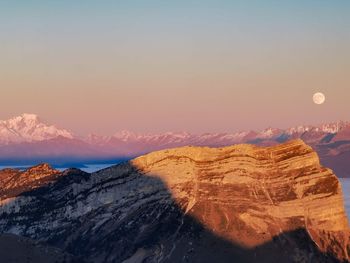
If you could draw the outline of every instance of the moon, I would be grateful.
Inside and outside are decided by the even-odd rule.
[[[316,104],[320,105],[324,103],[326,99],[325,95],[322,93],[320,92],[318,92],[314,94],[313,97],[313,102]]]

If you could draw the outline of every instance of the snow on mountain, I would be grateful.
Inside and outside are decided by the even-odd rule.
[[[60,129],[53,125],[49,125],[41,121],[37,115],[25,113],[21,115],[8,120],[0,121],[0,144],[6,144],[26,142],[42,141],[52,139],[60,136],[63,137],[72,139],[74,134],[64,129]]]
[[[244,143],[255,144],[263,146],[270,146],[290,140],[299,138],[313,147],[319,153],[321,161],[336,171],[343,178],[350,174],[348,163],[350,152],[350,122],[342,122],[328,123],[314,126],[308,125],[302,125],[286,129],[269,128],[259,131],[246,131],[227,133],[216,133],[216,132],[197,134],[182,132],[144,133],[138,133],[125,130],[118,132],[111,136],[91,134],[85,137],[76,137],[70,132],[42,122],[38,116],[33,114],[24,114],[5,121],[0,121],[0,162],[24,160],[31,162],[45,159],[55,162],[59,159],[66,160],[108,160],[117,158],[132,157],[159,150],[184,146],[201,146],[218,147]]]
[[[86,142],[92,145],[104,145],[112,138],[109,136],[104,136],[92,133],[88,135],[85,140]]]
[[[91,145],[101,146],[110,144],[115,146],[119,143],[126,145],[131,143],[145,146],[158,146],[165,145],[169,146],[188,145],[219,145],[252,142],[259,140],[273,140],[277,138],[285,138],[285,139],[305,136],[306,132],[308,137],[316,137],[323,134],[335,134],[350,126],[350,123],[339,121],[340,122],[329,123],[316,126],[304,125],[294,127],[282,130],[283,129],[268,128],[261,131],[244,131],[232,133],[213,133],[193,134],[185,132],[167,132],[154,134],[148,133],[144,134],[132,132],[127,130],[120,131],[111,136],[107,136],[92,134],[82,140]],[[26,113],[5,121],[0,121],[0,145],[6,145],[15,143],[43,141],[61,137],[72,139],[75,138],[71,132],[65,129],[60,129],[53,125],[49,125],[41,121],[37,115]]]
[[[316,126],[304,125],[294,127],[287,129],[281,129],[269,128],[259,131],[244,131],[229,133],[213,133],[194,134],[186,132],[180,132],[146,133],[143,134],[125,130],[118,132],[111,136],[99,135],[94,134],[84,137],[77,137],[67,130],[58,128],[53,125],[49,125],[41,121],[37,115],[33,114],[24,114],[5,121],[0,121],[0,144],[3,158],[7,157],[11,152],[11,156],[31,156],[36,152],[42,153],[51,152],[57,153],[58,147],[63,155],[72,156],[72,152],[78,155],[85,156],[87,152],[91,157],[94,153],[97,157],[106,156],[135,156],[152,151],[188,145],[197,146],[222,146],[243,143],[251,143],[263,145],[272,145],[292,139],[300,138],[310,144],[315,145],[327,143],[331,143],[335,141],[350,141],[350,123],[346,122],[339,122],[324,124]]]
[[[321,127],[322,131],[325,132],[334,134],[337,133],[346,128],[349,127],[350,123],[348,122],[340,121],[338,122],[326,124],[323,124]]]
[[[127,130],[122,130],[111,136],[105,136],[92,134],[88,136],[86,140],[89,144],[98,145],[107,145],[113,143],[115,146],[118,142],[125,145],[130,144],[137,144],[145,146],[155,146],[168,145],[172,146],[189,145],[206,145],[213,146],[252,142],[259,140],[269,140],[297,138],[307,135],[309,139],[313,137],[316,139],[320,136],[328,134],[336,134],[345,128],[350,126],[350,124],[346,122],[334,122],[336,123],[323,124],[318,126],[304,125],[294,127],[287,129],[268,128],[260,131],[244,131],[232,133],[213,133],[193,134],[185,132],[167,132],[154,134],[146,133],[145,134],[132,132]]]
[[[337,133],[346,127],[350,125],[350,122],[339,121],[338,122],[328,123],[316,126],[307,125],[303,125],[290,128],[286,130],[286,133],[291,135],[294,134],[298,133],[299,134],[311,131],[318,132],[328,133],[333,134]]]

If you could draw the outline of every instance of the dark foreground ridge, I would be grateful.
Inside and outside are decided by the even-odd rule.
[[[19,263],[32,262],[39,263],[56,262],[79,263],[79,259],[69,254],[64,252],[57,248],[51,247],[47,245],[25,238],[10,234],[4,234],[0,236],[0,262],[9,263]]]
[[[48,257],[46,262],[121,262],[125,263],[142,262],[295,262],[349,262],[350,238],[347,219],[344,210],[340,183],[332,171],[321,166],[316,153],[299,139],[280,145],[266,148],[249,145],[240,145],[222,148],[186,147],[151,153],[126,163],[111,167],[92,174],[85,173],[77,169],[71,169],[61,173],[46,165],[41,165],[22,172],[9,169],[0,171],[0,181],[2,188],[0,195],[0,233],[10,233],[31,239],[30,244],[59,248],[56,253],[63,253],[67,258],[57,257],[53,261]],[[13,253],[0,242],[1,258]],[[27,262],[41,262],[33,256]],[[28,253],[24,249],[16,253]]]

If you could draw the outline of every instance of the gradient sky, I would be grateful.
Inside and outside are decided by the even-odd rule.
[[[350,0],[234,1],[190,1],[147,0],[143,1],[53,1],[12,1],[0,1],[0,119],[6,119],[24,112],[35,113],[48,121],[82,134],[92,132],[111,134],[118,130],[125,129],[141,132],[179,131],[183,130],[192,132],[233,131],[265,128],[269,126],[282,128],[302,124],[313,124],[337,120],[350,120]],[[312,94],[317,91],[325,92],[328,101],[323,105],[312,104]]]

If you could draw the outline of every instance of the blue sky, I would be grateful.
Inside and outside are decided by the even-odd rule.
[[[31,1],[0,1],[0,52],[2,56],[0,63],[0,85],[3,95],[8,99],[2,104],[0,120],[24,112],[37,113],[45,118],[84,133],[95,128],[97,132],[108,133],[121,128],[141,131],[186,130],[198,132],[205,131],[225,131],[263,128],[267,126],[282,127],[303,123],[315,123],[347,118],[349,90],[350,38],[350,1]],[[323,91],[327,97],[327,103],[321,107],[315,108],[310,99],[315,91]]]

